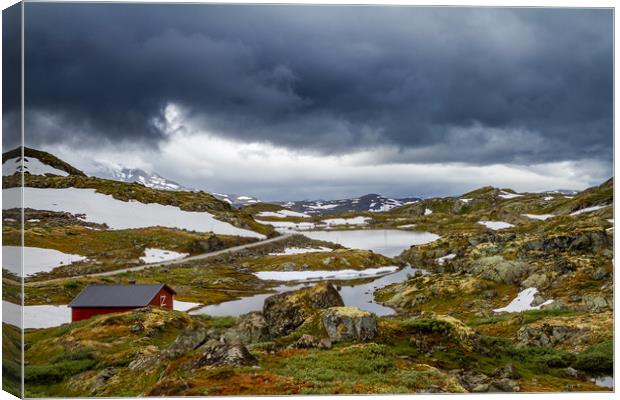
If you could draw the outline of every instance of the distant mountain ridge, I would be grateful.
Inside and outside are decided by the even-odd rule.
[[[368,194],[360,197],[334,200],[310,200],[285,202],[280,204],[292,210],[310,215],[328,215],[352,212],[385,212],[397,207],[415,203],[421,200],[419,197],[410,197],[394,199],[377,194]]]

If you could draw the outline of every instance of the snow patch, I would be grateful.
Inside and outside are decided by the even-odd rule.
[[[506,199],[511,199],[519,197],[521,197],[524,195],[513,193],[507,192],[502,190],[500,195],[499,193],[499,197]]]
[[[328,225],[362,225],[367,223],[372,218],[359,216],[360,217],[344,218],[335,218],[322,220],[322,222]]]
[[[605,205],[600,205],[584,208],[576,211],[570,214],[572,216],[582,215],[580,214],[596,211],[610,206],[612,205],[609,204]]]
[[[23,309],[23,329],[36,328],[47,328],[57,326],[71,322],[71,310],[65,305],[42,305],[22,306],[12,303],[6,301],[2,301],[2,318],[3,322],[17,327],[21,326],[21,314]]]
[[[429,215],[433,213],[433,211],[431,209],[427,208],[426,208],[424,212],[424,215]]]
[[[24,207],[40,210],[60,211],[75,214],[86,214],[84,221],[98,223],[105,223],[112,229],[121,229],[142,228],[154,226],[160,226],[204,232],[208,232],[264,239],[264,235],[249,230],[238,228],[228,223],[217,220],[213,215],[207,212],[193,212],[181,210],[178,207],[154,203],[126,202],[115,199],[110,195],[96,193],[94,189],[67,188],[63,189],[43,189],[26,187],[24,191]],[[22,189],[18,188],[11,188],[3,191],[11,193]]]
[[[531,219],[543,220],[543,221],[553,217],[556,216],[553,214],[521,214]]]
[[[407,224],[405,225],[401,225],[397,226],[397,228],[402,229],[414,228],[417,225],[415,224]]]
[[[256,216],[261,217],[271,217],[280,218],[293,217],[307,218],[311,217],[303,213],[297,212],[290,210],[280,210],[276,212],[265,211],[257,214],[256,215]]]
[[[23,256],[24,272],[26,276],[30,276],[40,272],[48,272],[59,266],[67,265],[87,259],[79,255],[63,253],[57,250],[33,247],[23,247]],[[21,259],[21,251],[22,247],[18,246],[2,246],[3,258],[3,267],[15,274],[21,276],[21,267],[19,263]]]
[[[173,306],[174,310],[181,311],[187,311],[194,308],[201,306],[202,305],[198,303],[186,302],[177,300],[173,300]]]
[[[47,174],[59,176],[68,176],[69,174],[64,171],[45,164],[35,157],[24,157],[23,172],[27,172],[33,175],[45,175]],[[3,176],[10,176],[18,172],[22,172],[21,156],[5,161],[2,166]]]
[[[483,225],[490,229],[495,230],[499,230],[514,227],[514,225],[506,222],[498,221],[478,221],[478,223]]]
[[[524,290],[519,293],[515,299],[505,307],[492,310],[495,312],[519,312],[531,310],[539,310],[542,306],[550,304],[554,302],[554,300],[548,300],[537,306],[532,306],[533,301],[535,296],[538,291],[536,288],[531,287]]]
[[[263,271],[254,273],[259,279],[264,280],[289,281],[307,281],[322,280],[345,279],[353,279],[357,278],[381,275],[394,272],[399,268],[394,266],[386,267],[370,268],[362,270],[356,270],[350,269],[331,271],[322,270],[316,271]]]
[[[443,265],[446,261],[453,259],[456,257],[456,254],[448,254],[448,255],[435,259],[435,260],[439,265]]]
[[[281,252],[274,253],[270,253],[268,254],[274,256],[285,255],[292,255],[309,253],[318,252],[331,252],[332,250],[331,248],[320,246],[322,247],[314,248],[300,248],[294,247],[286,248]]]
[[[468,202],[469,204],[472,200],[472,198],[463,198],[459,199],[459,200],[467,204]]]
[[[155,248],[146,248],[144,256],[140,257],[140,260],[147,264],[168,261],[180,258],[183,258],[189,255],[189,253],[180,253],[168,250],[159,249]]]

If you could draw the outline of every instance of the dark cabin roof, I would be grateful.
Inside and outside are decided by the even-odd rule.
[[[68,307],[143,307],[148,305],[162,288],[165,288],[174,295],[175,291],[165,284],[136,284],[120,285],[92,284],[84,289],[69,303]]]

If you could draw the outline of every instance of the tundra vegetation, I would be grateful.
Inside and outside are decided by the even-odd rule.
[[[607,390],[592,379],[613,374],[613,180],[569,197],[561,193],[516,193],[510,190],[487,187],[456,197],[426,199],[384,212],[361,212],[329,218],[369,217],[365,225],[329,227],[333,229],[414,229],[439,234],[440,238],[428,244],[411,246],[394,258],[311,239],[299,234],[287,236],[283,240],[203,259],[116,273],[114,271],[145,265],[139,260],[146,248],[157,248],[194,255],[249,243],[254,239],[157,227],[117,230],[85,222],[80,216],[42,210],[25,210],[24,244],[86,256],[86,260],[25,278],[25,305],[66,304],[89,283],[166,283],[178,291],[177,300],[210,305],[258,294],[271,294],[259,310],[238,316],[211,316],[154,308],[104,315],[47,329],[25,329],[25,393],[27,397],[246,395],[295,394],[588,391]],[[70,173],[68,177],[25,175],[25,185],[39,187],[88,187],[121,199],[175,205],[183,209],[213,213],[218,219],[274,237],[280,235],[271,226],[254,221],[256,213],[283,209],[277,204],[257,204],[238,210],[204,192],[170,192],[88,177],[54,157],[31,153]],[[401,267],[407,265],[428,271],[374,290],[374,300],[395,311],[382,317],[344,303],[337,280],[275,294],[277,282],[258,279],[256,271],[358,270],[388,265]],[[20,331],[5,323],[3,327],[3,387],[15,392],[19,386]],[[19,209],[3,211],[4,244],[20,244]],[[20,302],[21,292],[18,280],[5,270],[4,301]],[[259,219],[298,222],[320,222],[321,216]],[[324,248],[321,252],[282,254],[286,248]],[[480,221],[505,222],[511,226],[495,230]],[[3,187],[16,185],[18,175],[3,177]],[[112,272],[106,276],[82,276],[97,272]]]

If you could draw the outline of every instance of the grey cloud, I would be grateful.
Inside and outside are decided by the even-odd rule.
[[[263,141],[324,154],[343,153],[380,144],[393,145],[402,149],[400,162],[433,162],[464,161],[479,164],[502,162],[527,163],[587,158],[612,159],[612,10],[455,8],[95,4],[50,4],[28,3],[26,35],[27,132],[33,145],[67,140],[66,135],[89,136],[91,140],[140,142],[152,147],[165,138],[156,122],[168,102],[178,103],[222,136],[251,141]],[[54,115],[62,129],[52,134],[40,125],[40,113]]]

